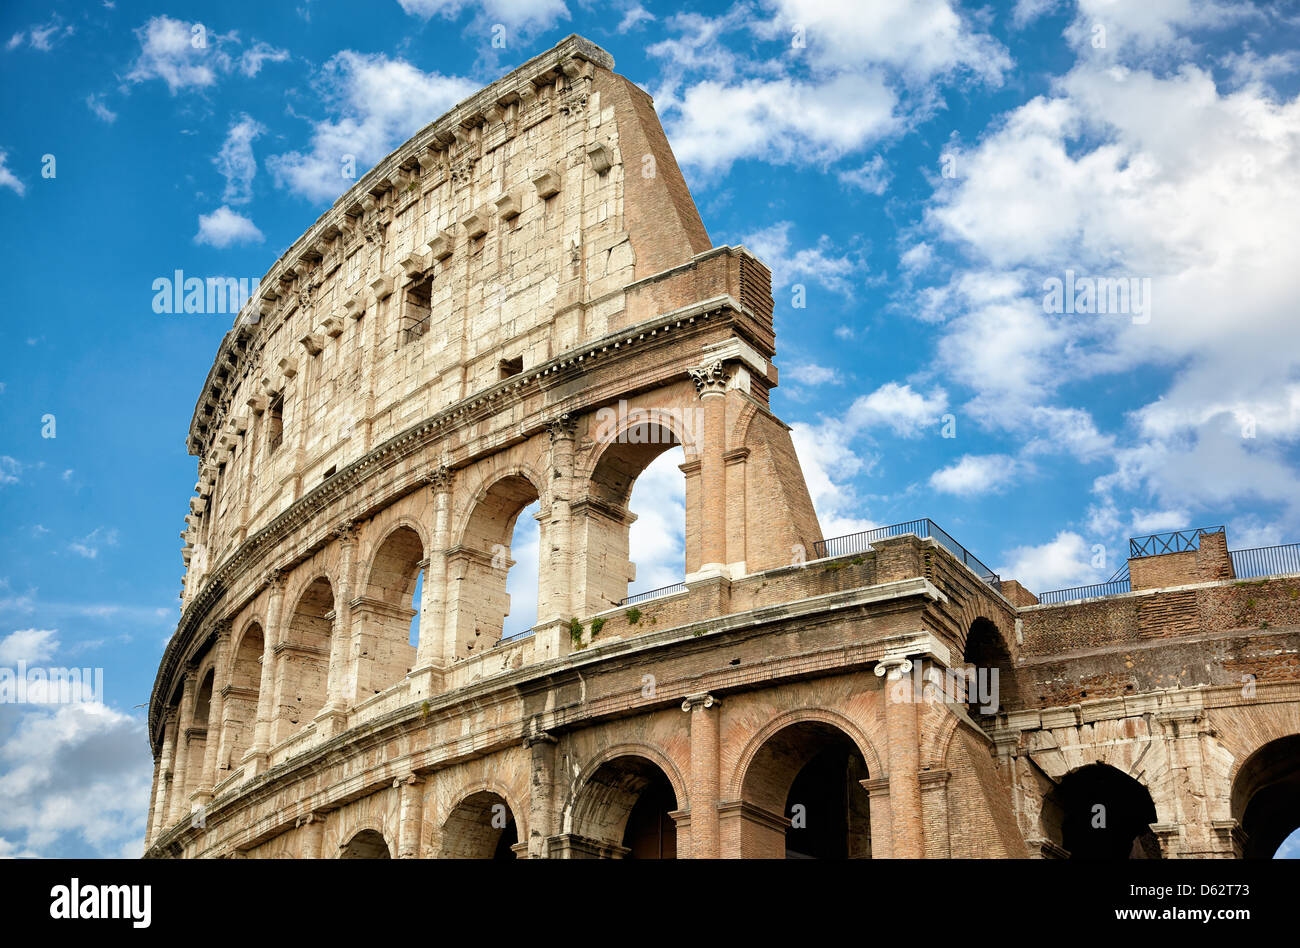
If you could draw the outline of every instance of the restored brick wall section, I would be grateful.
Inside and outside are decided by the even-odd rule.
[[[1129,559],[1129,567],[1132,590],[1139,590],[1233,578],[1231,560],[1226,545],[1226,532],[1201,534],[1198,550]]]
[[[1022,858],[1027,854],[1016,822],[1009,786],[999,773],[986,739],[962,725],[954,737],[949,754],[949,768],[952,772],[948,788],[951,854],[955,858]]]

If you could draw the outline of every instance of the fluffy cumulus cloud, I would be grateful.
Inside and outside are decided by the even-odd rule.
[[[355,177],[478,87],[468,79],[424,72],[404,60],[344,50],[332,58],[323,68],[317,82],[317,92],[332,116],[313,124],[310,149],[268,157],[266,165],[280,184],[313,201],[332,200],[353,183]]]
[[[632,558],[636,565],[636,579],[629,587],[631,591],[644,591],[679,582],[684,578],[685,558],[685,476],[678,467],[686,461],[683,448],[675,447],[666,451],[649,464],[635,482],[628,507],[638,518],[630,527],[629,542]]]
[[[134,84],[161,79],[172,94],[189,89],[203,89],[214,86],[222,77],[235,72],[251,77],[257,75],[265,61],[280,62],[288,59],[288,52],[257,41],[249,49],[241,49],[238,35],[234,33],[219,34],[203,23],[184,21],[161,15],[151,18],[135,31],[140,47],[139,52],[125,78]]]
[[[0,188],[9,188],[21,197],[25,194],[25,185],[7,165],[8,153],[0,149]]]
[[[792,247],[791,231],[794,225],[789,221],[781,221],[768,227],[745,235],[741,242],[771,268],[774,288],[783,288],[801,281],[812,281],[842,295],[851,296],[854,276],[865,269],[865,264],[857,252],[838,253],[828,236],[822,235],[815,245],[796,249]]]
[[[208,245],[218,248],[223,248],[242,243],[257,243],[263,240],[264,236],[251,219],[238,213],[223,205],[211,213],[199,216],[199,229],[194,238],[195,243]]]
[[[0,705],[0,784],[0,855],[58,856],[71,851],[111,857],[138,857],[142,852],[153,765],[142,720],[96,702],[38,706]]]
[[[454,20],[467,10],[475,12],[475,23],[497,24],[528,31],[550,27],[569,16],[566,0],[399,0],[401,8],[407,13],[425,20],[437,17]]]
[[[940,184],[926,218],[934,234],[963,261],[946,284],[923,290],[921,312],[941,324],[937,345],[940,361],[951,377],[974,393],[966,408],[985,425],[1020,431],[1031,454],[1059,450],[1084,459],[1109,459],[1114,468],[1095,482],[1103,510],[1126,492],[1153,499],[1165,508],[1225,518],[1235,503],[1250,500],[1273,506],[1293,529],[1300,528],[1294,449],[1300,434],[1300,355],[1276,341],[1291,336],[1300,281],[1292,250],[1300,240],[1300,98],[1285,99],[1260,82],[1220,86],[1209,71],[1190,65],[1156,71],[1142,67],[1143,56],[1180,49],[1187,25],[1212,26],[1229,14],[1213,4],[1158,4],[1159,22],[1131,28],[1134,5],[1113,8],[1112,36],[1151,30],[1103,61],[1086,55],[1051,90],[1004,115],[977,144],[957,155],[958,177]],[[1166,380],[1161,391],[1135,407],[1118,433],[1100,431],[1088,411],[1061,401],[1065,386],[1124,374]],[[1123,278],[1131,289],[1129,309],[1119,314],[1065,313],[1048,300],[1049,281],[1069,276]]]
[[[963,497],[971,497],[1003,490],[1015,480],[1019,465],[1014,458],[1000,454],[986,455],[964,455],[956,462],[933,473],[928,482],[934,490]]]
[[[13,666],[20,661],[31,663],[47,661],[59,647],[57,630],[29,628],[12,632],[0,639],[0,666]]]
[[[222,199],[228,204],[243,204],[252,199],[252,183],[257,173],[257,164],[253,149],[253,141],[266,130],[263,126],[244,113],[231,125],[221,149],[214,162],[226,181]]]
[[[679,161],[707,177],[723,173],[736,161],[756,158],[770,163],[830,165],[898,134],[939,107],[939,88],[946,83],[966,80],[997,85],[1012,62],[998,41],[975,28],[951,0],[876,0],[868,5],[848,0],[776,0],[759,7],[739,3],[724,15],[678,14],[667,21],[675,34],[647,48],[664,66],[664,87],[655,95]],[[891,179],[879,155],[839,172],[845,186],[880,195]],[[762,55],[743,55],[745,38],[768,44]]]
[[[1039,592],[1104,581],[1108,577],[1102,575],[1109,561],[1077,532],[1061,531],[1054,539],[1041,545],[1016,547],[1007,554],[1006,562],[996,570],[1004,578],[1017,580],[1029,590]]]

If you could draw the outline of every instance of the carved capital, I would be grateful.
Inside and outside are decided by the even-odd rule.
[[[263,581],[272,591],[282,592],[285,586],[287,578],[287,572],[278,568],[274,568],[267,571]]]
[[[723,360],[715,359],[701,366],[687,369],[696,387],[697,393],[700,397],[717,394],[724,394],[730,379],[730,373],[725,366]]]
[[[707,692],[688,695],[684,698],[681,709],[685,712],[690,712],[699,709],[708,709],[721,704],[721,699]]]
[[[451,487],[453,476],[452,471],[445,466],[439,466],[426,475],[426,481],[433,492],[437,493],[449,491]]]
[[[562,438],[571,439],[576,435],[577,419],[567,413],[561,415],[547,423],[548,429],[552,443]]]
[[[906,674],[911,672],[913,665],[911,659],[903,656],[886,656],[878,661],[875,667],[875,674],[879,677],[886,677],[890,681],[896,681]]]
[[[355,543],[359,534],[359,530],[354,520],[344,520],[334,527],[333,533],[334,537],[342,543]]]

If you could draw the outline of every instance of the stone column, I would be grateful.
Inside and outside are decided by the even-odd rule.
[[[924,842],[919,775],[919,696],[915,695],[911,676],[913,661],[903,656],[891,656],[877,662],[876,675],[885,678],[882,696],[888,743],[887,750],[892,837],[892,857],[897,858],[924,858]]]
[[[355,559],[358,533],[354,522],[344,521],[335,528],[333,534],[338,541],[341,553],[334,598],[326,702],[316,718],[324,721],[326,733],[336,733],[345,726],[344,714],[356,699],[360,673],[361,649],[352,629],[351,616],[351,604],[353,596]]]
[[[321,851],[323,839],[324,821],[323,814],[312,812],[298,819],[296,823],[299,846],[299,858],[308,859],[319,859],[322,855]]]
[[[547,858],[549,854],[549,838],[555,834],[552,824],[552,812],[554,795],[556,738],[545,732],[537,732],[524,739],[525,746],[531,752],[531,771],[529,805],[528,834],[526,840],[528,858]]]
[[[1198,708],[1180,708],[1157,712],[1155,718],[1162,728],[1169,769],[1164,781],[1169,793],[1161,793],[1157,787],[1150,788],[1160,818],[1150,826],[1159,841],[1165,858],[1194,857],[1233,857],[1232,837],[1217,830],[1211,817],[1210,799],[1200,791],[1208,785],[1203,747],[1208,725],[1203,710]]]
[[[691,761],[690,782],[690,858],[717,859],[720,853],[719,816],[719,710],[721,700],[706,692],[686,696],[681,709],[690,714],[690,747]]]
[[[549,422],[551,475],[548,525],[541,533],[539,556],[539,570],[542,580],[539,597],[537,622],[539,626],[548,622],[561,621],[586,611],[573,603],[575,547],[571,505],[574,498],[574,459],[576,419],[566,414]]]
[[[399,816],[397,858],[420,858],[423,822],[423,779],[412,773],[403,778],[399,778],[394,781],[394,786],[399,792]]]
[[[192,665],[187,666],[183,674],[183,686],[178,718],[176,750],[177,757],[169,813],[169,823],[174,823],[188,814],[188,803],[187,778],[189,751],[188,731],[191,727],[195,700],[196,667]]]
[[[873,859],[890,858],[893,854],[892,814],[890,809],[889,790],[889,778],[885,776],[861,780],[860,785],[868,792]]]
[[[275,670],[276,646],[280,640],[282,623],[282,604],[285,582],[284,573],[274,569],[267,575],[268,603],[264,625],[264,643],[253,745],[244,758],[252,764],[246,776],[254,776],[265,768],[268,753],[271,742],[274,709],[277,707],[274,694],[276,678]]]
[[[232,623],[229,619],[218,622],[216,631],[214,677],[207,724],[207,733],[203,766],[197,789],[199,803],[203,805],[211,801],[217,779],[224,704],[223,690],[228,680],[228,660],[230,649]]]
[[[741,447],[727,452],[724,455],[727,508],[725,516],[726,534],[726,558],[729,575],[734,579],[747,574],[747,509],[746,486],[749,449]]]
[[[726,390],[730,375],[720,358],[689,371],[696,386],[703,417],[703,442],[699,447],[701,496],[700,501],[700,573],[725,575],[727,557],[726,540],[726,474],[724,456],[726,449]]]
[[[434,506],[434,518],[423,585],[416,667],[421,668],[448,665],[452,654],[447,651],[446,632],[447,618],[447,551],[450,545],[451,492],[453,477],[452,471],[444,466],[436,469],[428,476],[428,483]]]
[[[169,816],[177,737],[178,713],[176,708],[168,708],[163,715],[163,735],[159,758],[160,768],[155,784],[153,828],[147,843],[152,844],[172,822]]]

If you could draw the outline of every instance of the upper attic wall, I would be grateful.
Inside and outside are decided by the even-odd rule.
[[[271,392],[280,360],[295,353],[277,351],[269,373],[260,354],[289,322],[290,351],[297,342],[304,303],[315,321],[301,332],[332,334],[349,318],[360,318],[415,275],[456,269],[455,251],[462,240],[470,253],[488,252],[490,266],[459,270],[441,293],[463,306],[488,311],[489,319],[517,335],[525,328],[511,308],[525,307],[536,326],[574,316],[563,309],[599,301],[627,282],[686,262],[711,245],[647,94],[613,72],[609,53],[574,35],[454,107],[368,171],[274,265],[222,344],[194,411],[189,438],[190,453],[203,457],[250,398]],[[568,342],[574,346],[601,334],[603,321],[586,319]],[[512,242],[491,233],[499,223],[513,236],[522,228],[541,232]],[[528,212],[539,202],[548,210],[539,224]],[[452,352],[454,364],[477,357],[481,352]],[[260,390],[231,393],[234,385]],[[647,173],[646,155],[653,157],[653,173]],[[526,269],[546,269],[542,278]]]

